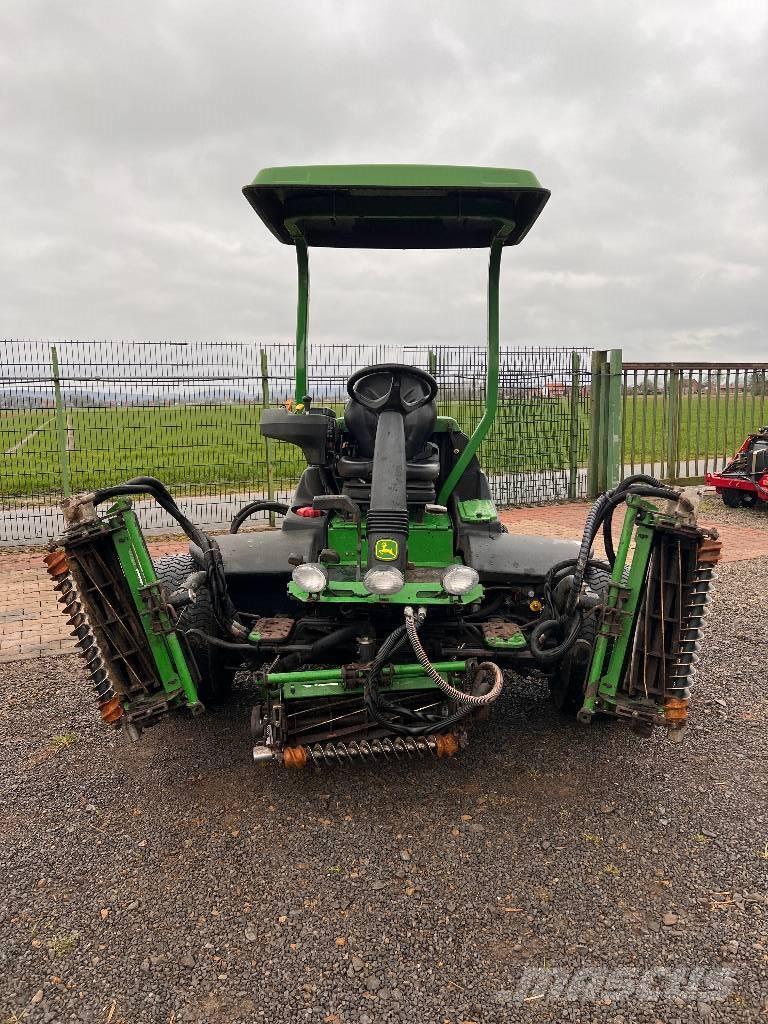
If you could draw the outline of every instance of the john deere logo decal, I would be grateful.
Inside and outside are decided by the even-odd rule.
[[[395,560],[398,556],[398,544],[395,540],[387,539],[378,539],[375,545],[375,555],[378,560]]]

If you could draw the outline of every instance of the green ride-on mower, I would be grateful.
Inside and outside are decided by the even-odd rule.
[[[684,730],[700,635],[720,546],[715,533],[697,527],[694,508],[681,493],[648,476],[631,476],[597,499],[587,517],[582,542],[512,535],[501,523],[477,455],[496,414],[499,379],[499,274],[502,251],[524,239],[550,195],[530,172],[519,170],[437,166],[376,165],[275,168],[262,171],[243,193],[274,236],[296,249],[299,273],[295,396],[286,406],[261,413],[262,435],[300,447],[307,461],[290,506],[270,501],[253,501],[236,515],[228,535],[211,537],[188,520],[161,482],[145,476],[63,501],[66,530],[50,547],[46,562],[92,680],[103,720],[135,734],[178,708],[197,713],[226,698],[235,677],[256,693],[251,722],[254,760],[293,766],[453,756],[466,745],[471,728],[521,672],[546,677],[556,706],[587,725],[595,715],[626,717],[643,736],[658,724],[678,739]],[[349,379],[344,414],[314,405],[307,377],[308,247],[489,248],[486,408],[471,437],[438,411],[440,389],[423,369],[394,363],[359,368]],[[151,561],[132,503],[136,495],[152,496],[190,537],[189,555]],[[239,532],[243,522],[258,511],[282,515],[280,529]],[[614,546],[613,513],[624,506],[623,526]],[[597,559],[592,549],[601,530],[608,559]]]

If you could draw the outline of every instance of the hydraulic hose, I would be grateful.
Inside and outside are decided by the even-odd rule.
[[[195,635],[203,639],[206,643],[232,652],[249,653],[253,655],[257,654],[257,646],[252,644],[232,642],[221,639],[205,632],[198,628],[190,628],[184,631],[185,636]]]
[[[322,636],[311,644],[306,652],[302,654],[296,652],[287,654],[283,662],[283,668],[289,670],[303,661],[307,663],[316,663],[322,661],[322,656],[337,647],[341,647],[361,634],[361,627],[359,623],[342,627]]]
[[[499,696],[503,687],[503,675],[499,667],[490,662],[483,662],[477,670],[484,669],[492,673],[494,680],[492,687],[487,693],[480,695],[467,693],[454,687],[432,666],[419,638],[418,629],[425,617],[425,613],[416,614],[408,605],[405,609],[405,628],[410,642],[417,659],[423,667],[426,674],[440,690],[461,706],[470,707],[486,706],[494,702]]]
[[[608,562],[612,569],[615,562],[615,549],[613,541],[612,529],[613,513],[616,506],[612,505],[606,511],[602,524],[604,545]],[[642,474],[634,474],[619,483],[613,492],[614,495],[621,493],[634,483],[643,483],[655,487],[664,487],[662,481],[650,475]]]
[[[575,642],[581,630],[582,614],[579,609],[576,614],[570,617],[564,616],[558,619],[546,620],[538,622],[532,631],[529,638],[529,646],[532,653],[537,660],[545,664],[557,661],[565,655]],[[541,643],[545,634],[555,631],[561,631],[564,626],[570,624],[570,630],[562,641],[554,647],[543,647]]]
[[[470,709],[465,706],[460,707],[454,714],[447,717],[432,715],[389,701],[383,702],[380,698],[377,684],[379,675],[384,665],[405,642],[407,638],[406,628],[404,624],[395,629],[383,643],[372,664],[365,687],[364,696],[366,708],[373,719],[381,726],[390,731],[403,736],[420,736],[438,732],[461,722],[469,713]],[[385,711],[401,717],[402,721],[395,720],[385,715]]]
[[[542,663],[551,663],[563,657],[578,639],[583,615],[577,604],[587,569],[591,566],[604,568],[605,564],[589,557],[593,543],[602,525],[609,568],[616,563],[611,529],[613,510],[631,494],[677,501],[692,511],[693,505],[676,490],[645,474],[636,474],[621,481],[616,488],[601,495],[593,505],[587,517],[578,555],[575,559],[559,563],[551,568],[545,580],[545,597],[551,617],[538,622],[533,629],[529,641],[531,653]],[[573,575],[562,612],[558,616],[553,595],[555,581],[572,565]],[[543,647],[542,640],[553,633],[564,637],[552,647]]]
[[[236,534],[244,521],[257,512],[262,511],[273,512],[284,516],[289,510],[289,506],[283,503],[272,500],[256,500],[245,505],[236,513],[232,520],[229,530],[230,534]]]
[[[92,497],[94,506],[115,497],[148,494],[179,524],[186,535],[201,549],[210,586],[213,611],[220,627],[227,633],[236,637],[244,637],[248,630],[238,621],[236,610],[228,592],[221,553],[217,542],[196,526],[181,512],[171,494],[160,481],[152,477],[138,476],[121,484],[97,490]]]
[[[601,495],[591,508],[586,521],[579,552],[575,562],[574,578],[570,594],[566,603],[565,614],[569,615],[574,611],[577,599],[582,586],[592,545],[601,525],[617,505],[622,503],[630,493],[648,497],[655,497],[682,502],[692,508],[691,504],[676,490],[657,483],[655,479],[644,474],[638,474],[626,478],[614,489]]]

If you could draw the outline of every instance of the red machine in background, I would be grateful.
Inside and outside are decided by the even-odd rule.
[[[737,453],[722,471],[704,475],[707,485],[714,486],[726,505],[733,508],[741,506],[751,506],[760,501],[768,502],[768,426],[764,426],[759,431],[748,436]]]

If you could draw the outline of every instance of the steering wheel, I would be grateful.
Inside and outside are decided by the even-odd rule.
[[[438,386],[433,377],[425,371],[411,366],[400,364],[380,364],[356,371],[348,380],[347,389],[349,396],[369,411],[377,413],[386,408],[399,410],[406,414],[415,411],[433,400],[437,394]]]

